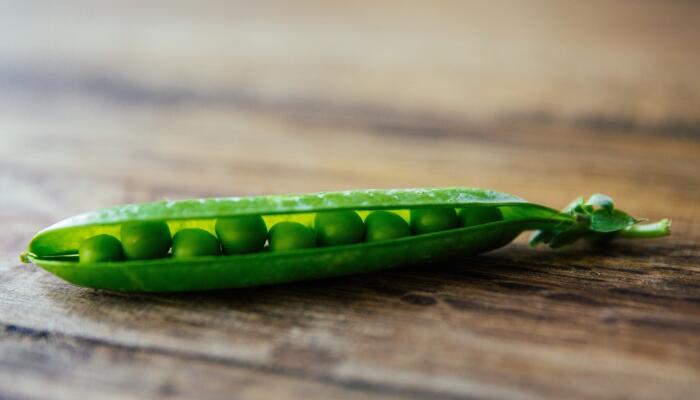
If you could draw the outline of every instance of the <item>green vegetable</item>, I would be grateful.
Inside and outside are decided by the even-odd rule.
[[[121,239],[125,255],[127,259],[149,259],[160,258],[166,256],[170,248],[171,242],[171,234],[167,223],[163,221],[136,221],[125,223],[121,229]]]
[[[202,256],[216,256],[221,254],[220,243],[212,234],[203,229],[197,228],[186,228],[179,231],[174,235],[172,243],[172,256],[178,258],[188,258]]]
[[[523,231],[534,230],[531,245],[542,243],[556,247],[582,239],[602,242],[615,238],[652,238],[669,234],[669,220],[644,223],[616,209],[609,197],[595,196],[590,201],[578,200],[562,211],[527,202],[515,196],[482,189],[441,189],[371,190],[298,195],[208,199],[161,202],[121,206],[83,214],[62,221],[39,232],[31,241],[21,257],[24,262],[32,262],[71,283],[89,287],[123,291],[170,292],[244,287],[363,273],[442,259],[447,261],[492,250],[505,245]],[[303,250],[267,251],[221,256],[167,257],[170,227],[175,233],[187,228],[198,228],[213,232],[218,221],[241,217],[262,218],[266,226],[273,226],[270,239],[270,250],[280,249],[281,239],[288,248],[303,248]],[[314,233],[309,227],[320,212],[356,211],[365,219],[366,241],[340,246],[314,247]],[[410,236],[407,220],[412,209],[465,209],[459,213],[467,219],[467,226]],[[126,261],[105,262],[100,259],[86,259],[81,246],[86,240],[97,235],[119,236],[121,230],[130,241],[131,257],[123,240]],[[474,211],[497,210],[500,218],[476,219]],[[157,259],[134,259],[134,249],[143,250],[136,255],[159,255]],[[285,232],[279,228],[290,223],[302,225]],[[145,224],[161,227],[157,229],[135,229]],[[78,263],[80,251],[84,259]],[[389,229],[394,224],[403,227]],[[149,247],[152,241],[157,251]]]
[[[436,232],[444,230],[453,229],[458,227],[459,222],[455,208],[431,208],[429,209],[413,209],[410,213],[410,223],[413,234],[424,234]]]
[[[124,256],[122,246],[118,239],[110,235],[101,234],[99,235],[93,236],[83,241],[80,246],[79,253],[79,261],[85,263],[90,263],[116,261],[120,261],[124,259]]]
[[[242,216],[217,219],[215,226],[215,230],[218,237],[226,254],[241,254],[258,252],[262,250],[267,239],[267,227],[262,217],[258,215]]]
[[[269,235],[269,247],[271,251],[284,251],[302,249],[314,247],[315,241],[314,232],[309,227],[297,222],[280,222],[273,226]]]
[[[365,226],[360,216],[354,211],[339,211],[335,212],[321,212],[316,215],[314,224],[316,231],[316,238],[318,246],[331,246],[351,244],[363,241],[365,233]]]
[[[367,241],[370,242],[388,240],[402,238],[410,235],[410,229],[408,223],[400,216],[394,213],[386,211],[374,211],[368,215],[365,221],[366,227],[366,233]]]
[[[503,217],[500,211],[497,207],[482,207],[477,206],[473,207],[462,208],[459,213],[460,226],[465,227],[469,227],[502,220]]]

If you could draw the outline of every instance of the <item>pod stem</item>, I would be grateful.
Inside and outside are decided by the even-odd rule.
[[[666,219],[650,223],[640,223],[642,220],[633,217],[623,211],[614,208],[614,202],[608,195],[594,194],[586,201],[581,197],[570,203],[560,214],[568,219],[568,223],[560,223],[552,228],[536,231],[530,239],[530,245],[534,247],[541,243],[543,243],[555,248],[570,244],[582,239],[594,242],[602,242],[617,238],[630,238],[634,239],[663,237],[670,234],[670,220]]]
[[[622,238],[641,239],[662,237],[670,235],[670,231],[671,221],[668,219],[662,219],[662,220],[650,223],[640,224],[633,225],[620,231],[616,236]]]

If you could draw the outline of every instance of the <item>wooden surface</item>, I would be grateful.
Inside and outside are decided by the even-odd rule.
[[[203,2],[17,2],[0,2],[0,398],[205,398],[382,398],[661,398],[690,399],[700,387],[700,110],[700,6],[694,2],[350,2],[257,3]],[[127,295],[72,287],[33,266],[20,265],[16,257],[37,230],[71,214],[116,204],[161,199],[315,191],[370,187],[453,186],[491,187],[559,208],[575,197],[601,191],[614,197],[620,207],[638,216],[673,218],[673,237],[649,242],[620,242],[606,249],[530,250],[522,239],[494,253],[441,265],[332,280],[243,290],[171,295]]]

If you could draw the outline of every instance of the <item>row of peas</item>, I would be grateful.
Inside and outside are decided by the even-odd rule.
[[[323,246],[333,246],[393,239],[476,225],[501,220],[503,216],[497,207],[470,207],[457,211],[451,208],[416,209],[410,210],[410,224],[398,214],[382,210],[370,212],[364,220],[354,211],[343,211],[323,212],[316,214],[313,229],[301,223],[288,221],[278,222],[268,231],[262,216],[243,216],[218,219],[215,224],[216,236],[201,228],[183,228],[172,237],[166,221],[146,221],[125,223],[121,228],[121,241],[113,236],[104,234],[93,236],[83,241],[79,249],[80,262],[97,262],[164,258],[171,252],[172,257],[183,258],[206,256],[245,254],[263,251],[266,244],[270,251],[282,251]]]

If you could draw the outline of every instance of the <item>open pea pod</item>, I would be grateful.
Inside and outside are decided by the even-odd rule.
[[[606,196],[594,194],[588,202],[579,199],[562,211],[531,203],[513,195],[482,189],[460,188],[436,189],[364,190],[294,195],[220,198],[159,202],[120,206],[82,214],[61,221],[39,232],[31,241],[26,252],[21,255],[22,262],[31,262],[67,281],[80,286],[121,291],[159,292],[204,290],[245,287],[347,275],[444,260],[452,260],[493,250],[507,244],[523,231],[535,230],[530,244],[544,243],[556,247],[582,239],[602,241],[617,237],[639,238],[665,236],[669,233],[669,220],[644,224],[613,207],[612,200]],[[262,216],[268,227],[280,221],[293,221],[311,225],[315,214],[324,211],[355,210],[364,218],[371,210],[391,210],[408,220],[409,210],[438,208],[467,209],[471,207],[497,207],[503,219],[476,225],[388,240],[275,252],[266,249],[254,254],[179,258],[167,257],[158,259],[87,263],[78,261],[78,250],[82,241],[97,234],[109,234],[119,238],[121,224],[137,221],[166,221],[172,233],[194,226],[212,232],[217,218],[255,215]]]

